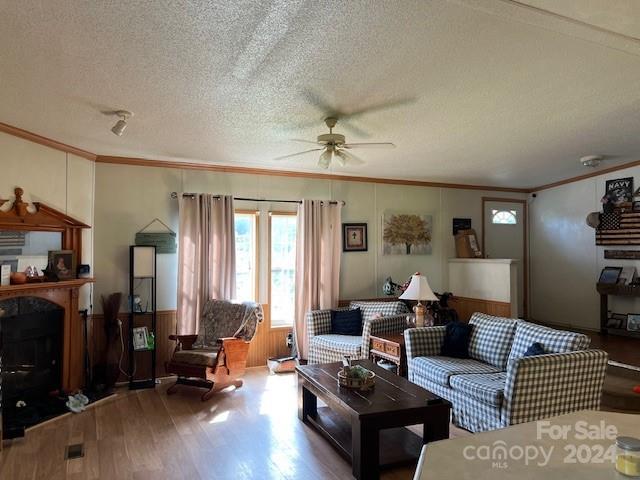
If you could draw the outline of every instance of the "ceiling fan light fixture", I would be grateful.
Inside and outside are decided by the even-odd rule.
[[[343,167],[346,165],[348,158],[346,154],[340,150],[336,150],[335,153],[338,163]]]
[[[313,152],[322,150],[317,164],[319,168],[328,169],[332,161],[334,156],[341,167],[348,165],[361,165],[365,163],[359,158],[351,153],[348,149],[363,148],[395,148],[395,144],[388,142],[369,142],[347,143],[344,135],[332,132],[338,121],[337,117],[326,117],[325,123],[329,129],[329,133],[318,135],[316,142],[305,140],[293,139],[294,141],[313,144],[322,146],[319,148],[311,149],[283,156],[275,157],[275,160],[281,160]]]
[[[318,166],[324,169],[328,169],[329,166],[331,162],[333,155],[333,149],[329,148],[327,148],[320,156],[318,163]]]

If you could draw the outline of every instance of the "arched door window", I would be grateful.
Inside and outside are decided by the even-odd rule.
[[[511,225],[517,225],[517,212],[514,210],[502,210],[492,209],[492,224]]]

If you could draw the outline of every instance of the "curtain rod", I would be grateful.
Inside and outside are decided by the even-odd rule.
[[[243,201],[265,202],[282,203],[293,203],[300,204],[303,202],[300,200],[286,200],[268,199],[264,199],[241,197],[234,197],[233,196],[234,200]],[[337,204],[346,205],[345,201],[329,201],[329,204]],[[178,192],[171,192],[170,196],[173,200],[178,198]],[[183,193],[182,196],[185,197],[193,197],[198,194],[192,193]],[[220,198],[220,196],[218,195],[213,198]]]

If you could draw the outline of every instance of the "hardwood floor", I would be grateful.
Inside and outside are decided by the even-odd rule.
[[[591,339],[590,347],[604,350],[608,352],[610,360],[633,366],[640,367],[640,354],[638,353],[640,348],[640,339],[614,335],[605,335],[595,332],[587,332]]]
[[[125,391],[77,415],[68,415],[31,429],[24,439],[6,442],[0,456],[0,480],[43,479],[49,480],[68,479],[231,479],[324,480],[351,479],[351,467],[318,434],[298,420],[295,374],[269,375],[266,368],[259,367],[247,370],[244,387],[233,391],[224,392],[207,402],[201,402],[199,389],[183,387],[175,395],[167,396],[164,391],[172,382],[168,379],[155,390]],[[412,479],[414,466],[383,471],[382,480]],[[84,442],[85,454],[82,459],[64,460],[65,446]],[[452,437],[469,434],[452,426]]]

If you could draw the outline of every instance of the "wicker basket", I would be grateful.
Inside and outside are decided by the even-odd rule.
[[[346,388],[359,390],[364,391],[368,390],[374,387],[375,383],[375,373],[371,371],[368,371],[367,377],[363,378],[350,377],[345,374],[343,370],[338,370],[338,381],[339,385]]]

